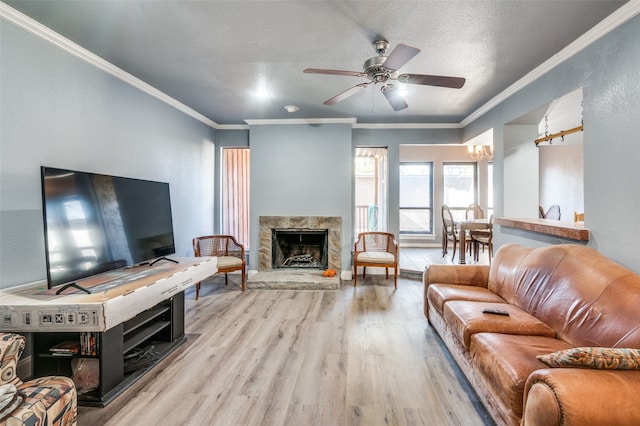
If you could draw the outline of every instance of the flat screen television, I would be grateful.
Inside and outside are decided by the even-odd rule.
[[[165,183],[55,168],[42,166],[41,171],[45,246],[48,288],[74,283],[77,280],[109,271],[143,263],[174,254],[175,250],[169,184]]]

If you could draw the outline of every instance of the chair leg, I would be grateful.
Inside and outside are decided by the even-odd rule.
[[[229,274],[225,273],[225,285],[228,285],[228,275]]]
[[[455,238],[453,241],[453,249],[452,262],[456,261],[455,260],[455,256],[457,247],[457,241]]]
[[[357,283],[357,264],[354,263],[354,287],[356,287]]]
[[[363,268],[363,278],[367,277],[366,276],[366,266],[361,267]]]
[[[442,239],[442,257],[445,257],[447,253],[448,245],[448,238],[445,232],[443,230]]]
[[[194,299],[198,300],[199,296],[200,287],[201,283],[199,281],[196,285],[196,298]]]
[[[241,285],[243,293],[245,290],[245,286],[246,272],[246,268],[243,268],[242,271]]]
[[[394,273],[394,288],[397,289],[397,285],[398,271],[398,266],[396,263]]]
[[[385,266],[386,279],[389,279],[389,269],[386,267]]]

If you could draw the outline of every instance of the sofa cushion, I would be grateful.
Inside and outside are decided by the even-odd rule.
[[[219,256],[217,259],[219,269],[224,269],[234,267],[241,267],[242,265],[242,258],[231,256]]]
[[[464,301],[450,301],[445,303],[443,313],[444,318],[453,333],[467,350],[469,348],[471,336],[476,333],[487,332],[522,335],[533,335],[555,337],[555,331],[544,323],[516,306],[502,303],[495,303]],[[483,313],[484,309],[495,309],[508,311],[509,316],[498,315]]]
[[[458,300],[463,300],[481,302],[506,303],[503,299],[486,288],[482,287],[451,284],[430,284],[427,290],[427,297],[430,304],[442,315],[444,304],[449,301]]]
[[[394,263],[395,259],[394,255],[391,253],[379,251],[366,251],[358,254],[357,261],[365,263],[376,263],[385,264]]]
[[[533,371],[547,367],[536,358],[537,355],[570,348],[569,344],[561,340],[543,336],[514,335],[491,333],[476,333],[471,337],[470,352],[471,362],[478,373],[482,376],[484,381],[505,408],[510,410],[517,416],[521,416],[523,409],[523,396],[526,380]]]
[[[538,359],[550,367],[571,367],[601,369],[619,369],[623,370],[634,369],[640,369],[640,349],[620,348],[585,347],[564,350],[537,356]]]

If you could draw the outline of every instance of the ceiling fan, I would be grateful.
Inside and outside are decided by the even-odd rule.
[[[303,69],[304,73],[351,76],[368,78],[368,81],[356,85],[325,101],[323,105],[333,105],[359,92],[372,84],[381,84],[381,91],[395,112],[404,109],[408,106],[398,89],[398,85],[394,83],[428,85],[460,89],[465,83],[465,78],[457,77],[417,74],[400,74],[399,69],[420,52],[420,49],[403,44],[398,44],[388,56],[384,56],[389,46],[389,42],[385,40],[380,40],[373,43],[373,48],[379,54],[364,61],[362,72],[312,68]]]

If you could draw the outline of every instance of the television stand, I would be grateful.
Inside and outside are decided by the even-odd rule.
[[[76,332],[66,333],[36,332],[32,334],[33,349],[32,360],[34,377],[57,375],[73,377],[73,359],[81,360],[87,363],[82,369],[93,368],[99,380],[96,389],[78,395],[78,404],[83,406],[104,407],[112,401],[186,341],[184,330],[184,292],[180,292],[172,297],[120,324],[104,332]],[[52,347],[66,341],[81,343],[84,339],[94,339],[95,354],[59,354],[51,351]],[[144,363],[133,364],[136,352],[153,351],[153,356],[147,358]]]
[[[30,376],[62,375],[73,377],[72,365],[83,360],[97,372],[99,383],[96,388],[78,396],[78,405],[103,407],[107,405],[186,341],[184,330],[184,293],[185,289],[217,272],[217,258],[212,257],[180,258],[177,263],[153,268],[153,272],[131,282],[100,291],[100,282],[90,278],[80,281],[85,287],[96,290],[90,294],[75,292],[57,295],[54,289],[48,290],[40,284],[0,291],[0,331],[31,335],[32,348],[25,352],[25,358],[31,358]],[[76,349],[61,351],[57,348],[70,346]],[[60,345],[69,341],[71,345]]]

